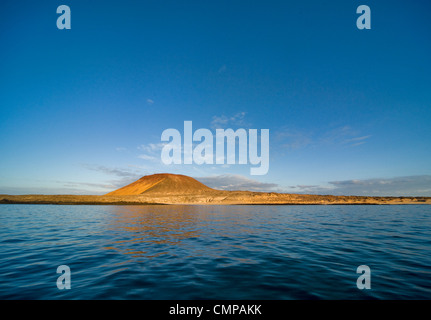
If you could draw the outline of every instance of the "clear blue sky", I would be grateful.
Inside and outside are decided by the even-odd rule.
[[[159,172],[180,173],[203,179],[212,186],[293,192],[386,195],[431,195],[431,3],[427,1],[353,1],[349,0],[329,1],[161,1],[115,1],[0,1],[0,193],[104,193],[144,175]],[[185,120],[192,120],[195,128],[212,128],[221,122],[227,128],[270,129],[270,169],[266,176],[250,176],[248,165],[217,166],[199,165],[165,166],[160,163],[160,136],[163,130],[170,128],[182,129]],[[72,30],[58,30],[56,8],[62,4],[70,6],[72,13]],[[358,30],[356,9],[361,3],[371,7],[372,30]]]

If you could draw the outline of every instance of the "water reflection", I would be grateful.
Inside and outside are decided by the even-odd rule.
[[[135,258],[158,258],[162,256],[188,258],[207,257],[238,261],[242,263],[253,263],[253,261],[244,257],[228,257],[225,255],[233,249],[237,251],[247,251],[246,244],[240,240],[253,241],[253,235],[257,232],[255,215],[250,212],[249,208],[242,206],[235,207],[235,214],[232,214],[232,207],[224,206],[202,206],[180,205],[171,206],[157,205],[150,206],[118,206],[112,207],[109,217],[108,231],[112,234],[112,240],[103,248],[107,250],[114,250],[119,253],[129,255]]]

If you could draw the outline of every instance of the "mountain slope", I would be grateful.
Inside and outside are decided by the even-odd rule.
[[[208,187],[196,180],[188,176],[172,174],[155,174],[153,175],[145,176],[134,182],[128,185],[107,194],[108,195],[113,195],[117,196],[128,195],[155,194],[198,194],[207,193],[215,190]]]

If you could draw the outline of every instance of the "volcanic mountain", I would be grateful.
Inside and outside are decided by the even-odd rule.
[[[115,196],[151,194],[158,194],[169,195],[180,194],[184,195],[191,194],[195,195],[199,194],[203,194],[216,191],[210,188],[193,178],[187,176],[174,174],[154,174],[152,175],[145,176],[134,182],[128,185],[107,194],[110,196]]]

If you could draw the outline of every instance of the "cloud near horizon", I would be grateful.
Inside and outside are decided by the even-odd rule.
[[[103,184],[97,184],[99,188],[110,190],[114,190],[118,188],[122,187],[135,181],[142,177],[144,175],[142,172],[142,168],[138,168],[134,166],[129,166],[130,169],[116,168],[112,168],[99,165],[92,165],[86,164],[82,166],[89,170],[100,172],[105,174],[111,176],[117,177],[117,179],[108,180]],[[88,183],[70,182],[64,182],[66,186],[70,187],[72,183],[77,188],[79,185],[86,186],[90,185]]]
[[[261,182],[241,175],[233,174],[222,174],[213,176],[195,177],[195,179],[214,189],[223,190],[235,190],[261,192],[271,192],[305,194],[340,195],[375,196],[431,196],[431,175],[403,176],[404,177],[365,179],[356,179],[335,181],[331,181],[324,185],[306,185],[282,186],[276,183]],[[108,180],[103,183],[77,182],[75,181],[52,181],[60,186],[56,188],[17,187],[9,188],[0,185],[0,194],[104,194],[136,181],[144,175],[149,173],[144,173],[136,168],[132,169],[109,168],[104,166],[90,165],[84,165],[87,169],[101,172],[116,178]]]
[[[415,176],[408,176],[389,178],[380,178],[356,180],[329,181],[327,186],[315,185],[303,186],[305,185],[290,186],[289,188],[291,192],[299,193],[320,194],[345,195],[372,196],[431,196],[431,175],[419,175]]]
[[[280,191],[278,184],[272,183],[266,183],[251,179],[241,175],[231,174],[223,174],[219,175],[204,177],[199,177],[195,178],[195,179],[212,188],[220,190],[233,190],[250,191],[273,192]]]

